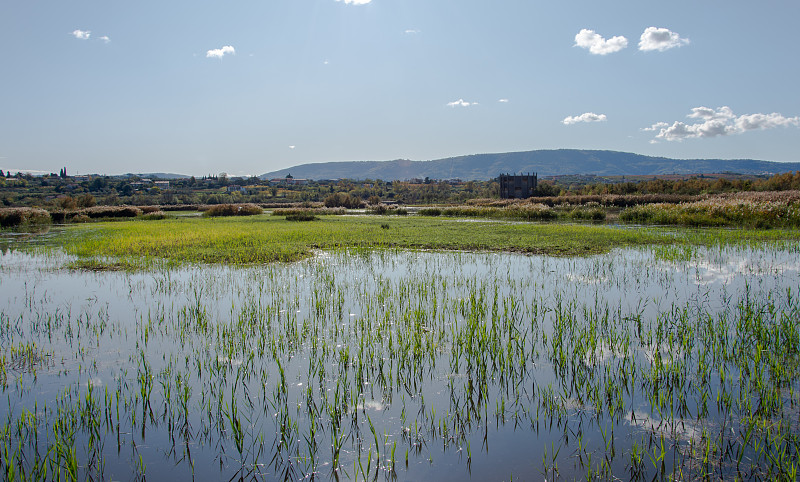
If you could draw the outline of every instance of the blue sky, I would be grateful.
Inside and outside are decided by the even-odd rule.
[[[465,154],[556,148],[608,149],[679,158],[749,158],[800,162],[800,66],[796,51],[800,2],[719,0],[669,1],[396,0],[140,1],[5,1],[0,4],[0,37],[3,47],[0,80],[0,168],[56,172],[65,165],[70,173],[172,172],[197,175],[224,172],[234,175],[259,174],[307,162],[407,159],[426,160]]]

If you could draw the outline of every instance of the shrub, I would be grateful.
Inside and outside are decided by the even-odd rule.
[[[87,193],[79,196],[76,200],[77,206],[83,208],[88,208],[96,206],[96,200],[92,194]]]
[[[367,209],[367,213],[371,214],[382,215],[407,215],[408,211],[404,208],[399,207],[395,206],[391,206],[384,204],[378,204],[374,205]]]
[[[246,216],[262,214],[264,209],[254,204],[218,204],[210,207],[203,212],[203,216],[209,217],[228,216]]]
[[[352,196],[346,193],[334,193],[326,197],[323,204],[327,207],[344,207],[350,209],[357,209],[363,207],[363,202],[358,197]]]
[[[378,204],[370,206],[367,210],[367,213],[381,215],[386,215],[389,210],[388,206],[384,204]]]
[[[73,209],[77,208],[77,203],[73,197],[69,195],[65,195],[67,196],[59,197],[56,201],[58,206],[64,209]]]

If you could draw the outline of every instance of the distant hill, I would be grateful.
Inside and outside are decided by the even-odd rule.
[[[588,174],[605,176],[622,175],[705,174],[725,172],[744,174],[773,174],[800,170],[800,163],[789,163],[742,159],[729,160],[717,159],[698,159],[686,160],[647,156],[631,153],[612,151],[561,149],[506,153],[469,155],[428,161],[415,161],[407,160],[335,162],[304,164],[264,174],[260,177],[264,179],[285,177],[289,173],[295,178],[316,179],[368,179],[399,180],[417,178],[477,180],[486,180],[494,178],[501,173],[537,173],[541,176],[550,176],[574,174]]]

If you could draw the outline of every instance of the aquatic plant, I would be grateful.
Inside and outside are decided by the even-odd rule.
[[[728,244],[640,247],[587,258],[456,252],[442,253],[332,248],[302,262],[238,267],[204,265],[164,266],[138,272],[60,272],[61,259],[9,253],[0,258],[8,302],[0,307],[0,345],[6,403],[0,418],[0,471],[18,478],[214,477],[219,478],[484,478],[501,471],[523,478],[698,478],[789,479],[796,476],[798,455],[797,393],[800,388],[800,346],[797,241],[787,244]],[[94,296],[65,296],[60,283],[85,286]],[[379,218],[393,230],[407,229],[405,219]],[[290,223],[262,218],[269,228]],[[343,223],[350,231],[361,224]],[[378,222],[365,225],[382,231]]]

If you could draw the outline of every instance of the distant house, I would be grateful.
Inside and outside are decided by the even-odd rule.
[[[239,192],[243,194],[247,194],[247,190],[245,187],[236,185],[230,185],[225,188],[228,193]]]
[[[500,185],[500,197],[504,199],[524,199],[532,197],[535,193],[538,183],[538,176],[535,174],[518,175],[502,174],[497,178]]]
[[[157,187],[161,189],[169,189],[170,185],[169,181],[162,180],[160,181],[155,181],[154,183],[155,187]]]

